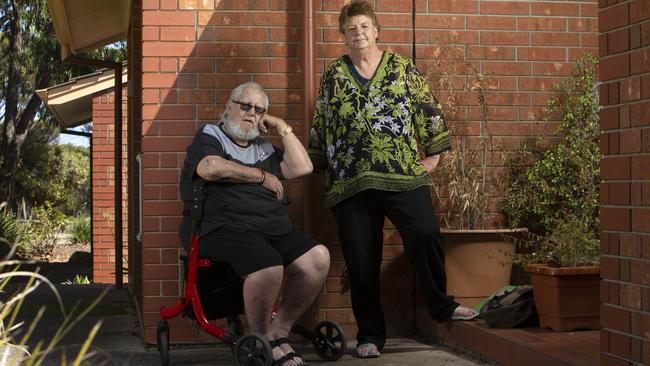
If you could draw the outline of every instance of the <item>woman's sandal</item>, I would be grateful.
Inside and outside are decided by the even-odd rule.
[[[450,318],[450,320],[472,320],[476,318],[479,314],[478,312],[471,308],[460,305],[455,308]]]
[[[296,352],[289,352],[283,356],[278,359],[273,361],[272,366],[282,366],[286,362],[292,360],[296,361],[293,359],[299,357],[300,361],[296,366],[309,366],[302,358],[301,354]],[[275,340],[270,340],[269,343],[272,348],[280,347],[280,345],[289,343],[289,339],[287,337],[283,337]]]
[[[380,352],[375,344],[371,343],[365,343],[357,345],[356,350],[356,356],[359,358],[375,358],[380,356]]]

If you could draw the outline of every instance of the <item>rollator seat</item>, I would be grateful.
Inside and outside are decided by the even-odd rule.
[[[200,257],[197,270],[197,288],[202,306],[207,319],[215,319],[226,318],[244,313],[243,292],[243,279],[232,268],[227,262],[220,262],[208,257]],[[187,279],[187,273],[189,265],[189,257],[181,254],[180,258],[183,263],[185,278],[185,282]],[[185,311],[186,315],[192,319],[196,318],[192,307],[187,307]]]

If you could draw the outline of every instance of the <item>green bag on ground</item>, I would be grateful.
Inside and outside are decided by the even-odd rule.
[[[488,326],[495,328],[507,328],[528,327],[539,326],[539,321],[538,316],[534,302],[532,285],[515,286],[511,285],[501,289],[486,299],[475,307]]]

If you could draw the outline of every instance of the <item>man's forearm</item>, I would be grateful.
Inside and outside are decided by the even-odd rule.
[[[289,132],[280,138],[282,138],[282,140],[284,151],[282,167],[284,177],[287,179],[291,179],[303,176],[309,174],[313,171],[313,165],[305,148],[297,137],[293,132]],[[281,136],[283,131],[280,131]]]
[[[197,168],[197,174],[204,179],[211,181],[215,181],[226,180],[230,182],[241,183],[262,183],[264,179],[264,172],[259,168],[245,166],[235,162],[224,159],[218,156],[207,156],[201,160]]]

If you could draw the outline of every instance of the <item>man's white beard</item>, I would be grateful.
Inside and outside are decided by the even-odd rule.
[[[258,137],[260,134],[259,128],[255,127],[247,131],[243,128],[241,124],[233,120],[230,116],[226,114],[222,117],[223,127],[226,133],[232,138],[236,140],[246,141],[250,141]]]

